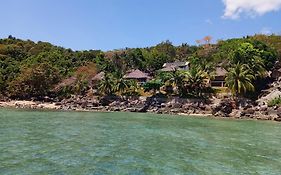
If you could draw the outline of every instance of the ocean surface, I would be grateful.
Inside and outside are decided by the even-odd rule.
[[[0,175],[90,175],[125,174],[140,175],[150,174],[169,175],[179,175],[183,174],[202,175],[248,174],[281,175],[281,123],[275,122],[204,118],[196,117],[186,117],[163,115],[128,113],[65,112],[33,111],[6,109],[0,109]]]

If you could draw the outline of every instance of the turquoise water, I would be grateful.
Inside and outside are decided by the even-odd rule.
[[[223,174],[281,174],[281,123],[271,122],[232,120],[222,120],[205,118],[177,117],[162,115],[127,113],[99,113],[77,112],[44,112],[0,109],[0,175],[8,175],[53,174],[57,175],[110,174],[131,174],[135,175],[146,174],[174,175],[179,174],[212,174],[216,175]]]

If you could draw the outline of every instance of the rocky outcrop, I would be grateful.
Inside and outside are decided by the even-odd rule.
[[[246,118],[244,119],[270,120],[281,121],[281,108],[277,107],[269,107],[266,105],[258,105],[254,102],[245,99],[239,100],[237,105],[230,99],[213,99],[209,101],[201,99],[192,99],[170,98],[148,97],[125,98],[113,97],[100,98],[98,97],[89,98],[74,96],[72,98],[50,103],[45,102],[21,101],[0,102],[0,107],[14,107],[19,108],[42,109],[51,109],[85,111],[113,111],[136,112],[147,112],[161,114],[186,115],[206,116],[225,117],[229,117],[241,119]]]
[[[200,100],[196,99],[192,100],[188,99],[172,98],[171,99],[167,98],[149,97],[129,98],[115,98],[113,99],[109,97],[100,99],[96,98],[89,99],[76,97],[71,98],[55,103],[63,110],[81,110],[112,111],[116,111],[139,112],[147,112],[163,114],[211,114],[211,108],[207,104],[205,100]]]

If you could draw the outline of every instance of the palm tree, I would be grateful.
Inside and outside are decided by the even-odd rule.
[[[130,96],[138,96],[140,94],[139,91],[140,87],[138,83],[136,82],[138,81],[132,80],[128,80],[128,83],[129,87],[130,88],[126,89],[125,93]]]
[[[73,89],[75,93],[80,95],[85,93],[87,90],[88,88],[89,90],[89,85],[87,84],[89,84],[87,80],[82,75],[78,75],[76,81],[73,86]]]
[[[198,68],[192,68],[194,69],[190,69],[187,73],[186,71],[186,75],[185,82],[186,80],[186,85],[185,85],[189,93],[194,95],[198,97],[200,97],[202,95],[202,91],[206,88],[208,76],[208,74],[204,71]]]
[[[118,92],[122,94],[127,90],[129,89],[130,85],[130,81],[125,79],[122,77],[121,77],[117,79],[113,88],[115,92]]]
[[[114,92],[114,80],[112,75],[108,73],[105,73],[104,77],[101,81],[99,85],[99,91],[103,94],[108,95],[112,95]]]
[[[255,89],[253,83],[252,85],[252,81],[256,78],[255,77],[251,72],[251,68],[250,70],[249,67],[243,64],[238,63],[232,68],[230,68],[226,76],[226,86],[232,91],[233,95],[237,98],[238,96],[243,94],[248,91],[254,91]]]

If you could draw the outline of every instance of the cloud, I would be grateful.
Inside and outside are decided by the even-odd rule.
[[[243,14],[244,14],[251,17],[260,16],[272,11],[278,11],[281,7],[281,0],[223,0],[223,2],[225,5],[225,9],[224,13],[223,18],[232,19],[238,19],[242,13]]]

